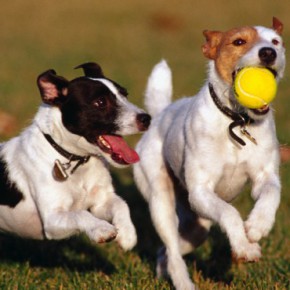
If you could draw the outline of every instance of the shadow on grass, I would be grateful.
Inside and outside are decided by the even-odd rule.
[[[117,193],[126,201],[129,206],[130,210],[131,218],[136,229],[138,237],[138,243],[134,250],[136,251],[141,258],[149,262],[154,261],[155,263],[156,253],[161,244],[161,242],[152,224],[150,215],[148,205],[144,200],[134,184],[132,183],[129,185],[124,185],[114,173],[113,175],[115,188],[117,189]]]
[[[107,274],[111,274],[115,271],[115,267],[101,254],[97,247],[96,247],[84,238],[80,237],[72,237],[74,238],[58,241],[51,241],[45,240],[43,241],[23,239],[11,236],[0,235],[0,260],[10,262],[24,263],[28,261],[31,267],[42,267],[46,268],[65,267],[70,270],[82,272],[101,271]]]
[[[42,267],[47,268],[64,267],[72,271],[84,272],[99,271],[108,275],[113,274],[116,270],[115,266],[107,259],[106,254],[101,248],[97,247],[84,237],[73,237],[69,239],[58,241],[39,241],[22,239],[12,236],[0,235],[0,261],[23,263],[29,262],[30,267]],[[138,244],[133,251],[144,261],[150,265],[155,274],[156,256],[157,251],[162,244],[152,225],[151,219],[147,204],[143,199],[134,184],[125,185],[113,174],[115,186],[118,194],[124,198],[129,205],[132,219],[137,231],[138,237]],[[211,254],[205,258],[201,248],[192,254],[185,257],[187,264],[196,264],[196,269],[201,272],[203,278],[221,282],[227,284],[231,282],[232,278],[230,271],[231,265],[231,258],[229,246],[225,237],[215,226],[210,232],[208,239],[211,251]]]
[[[208,238],[210,250],[210,254],[208,258],[203,258],[197,254],[195,258],[196,260],[196,266],[197,270],[201,272],[204,279],[209,279],[216,282],[222,282],[226,284],[230,284],[233,278],[233,274],[231,272],[232,260],[230,246],[224,234],[220,230],[219,228],[215,226],[211,228]],[[200,248],[199,251],[203,251]]]
[[[150,215],[147,203],[145,202],[134,184],[124,186],[115,176],[114,181],[119,194],[124,198],[130,207],[131,217],[136,228],[138,236],[138,244],[135,250],[141,258],[152,265],[152,272],[155,273],[156,259],[156,255],[157,251],[162,244],[152,224]],[[198,249],[197,251],[190,254],[185,257],[187,264],[196,264],[196,269],[201,272],[204,279],[209,279],[218,282],[228,284],[232,281],[233,276],[230,270],[232,265],[232,260],[230,248],[228,241],[224,234],[220,231],[218,227],[212,227],[209,234],[208,239],[210,249],[210,253],[208,257],[204,258],[205,255],[201,254],[202,249]]]

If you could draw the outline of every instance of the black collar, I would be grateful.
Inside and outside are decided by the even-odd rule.
[[[247,113],[239,113],[235,112],[226,106],[224,106],[218,97],[214,90],[213,86],[210,82],[208,85],[210,94],[214,102],[217,107],[222,113],[234,121],[229,125],[229,133],[232,138],[240,144],[240,145],[245,146],[246,144],[243,140],[234,133],[233,129],[238,126],[242,127],[241,128],[241,133],[245,135],[248,138],[254,143],[257,144],[256,140],[250,134],[246,129],[246,126],[255,122]]]
[[[86,156],[81,156],[73,154],[67,151],[55,142],[51,135],[43,133],[43,134],[46,139],[51,145],[55,150],[68,160],[68,162],[66,163],[62,163],[57,159],[56,158],[53,173],[54,177],[59,181],[67,180],[68,176],[66,170],[71,166],[71,162],[74,161],[78,161],[75,166],[74,166],[70,172],[72,175],[78,167],[83,164],[89,161],[90,157],[90,155]]]

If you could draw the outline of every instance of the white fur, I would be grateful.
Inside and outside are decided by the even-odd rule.
[[[171,85],[162,86],[159,82],[167,84],[171,81],[171,73],[167,65],[163,61],[155,66],[148,82],[145,103],[149,112],[154,115],[149,131],[144,134],[137,146],[137,151],[140,156],[140,162],[134,166],[134,178],[144,198],[148,201],[153,223],[165,246],[166,253],[159,255],[157,270],[159,275],[168,272],[176,289],[195,289],[189,277],[182,256],[195,248],[195,239],[199,239],[198,232],[192,240],[186,240],[179,235],[178,228],[181,224],[182,214],[176,214],[176,207],[179,203],[178,198],[174,195],[173,182],[168,172],[168,168],[173,171],[178,180],[188,192],[188,199],[191,209],[197,212],[199,216],[218,224],[227,235],[233,252],[236,257],[248,261],[257,261],[261,256],[261,251],[258,242],[261,238],[267,236],[274,223],[276,211],[280,202],[279,155],[273,116],[271,111],[262,120],[258,120],[256,125],[247,127],[251,134],[256,138],[258,146],[241,135],[238,128],[234,129],[237,135],[241,137],[247,144],[243,147],[232,140],[228,133],[228,127],[231,122],[215,105],[209,93],[208,82],[213,84],[216,92],[222,102],[228,105],[229,99],[233,97],[229,85],[222,81],[215,68],[214,61],[209,62],[208,80],[196,96],[189,98],[183,98],[161,109],[156,110],[156,101],[165,104],[169,102],[168,97],[171,93]],[[256,203],[244,224],[239,212],[230,203],[239,193],[249,179],[252,185],[252,196]],[[281,39],[273,30],[257,27],[260,38],[257,47],[264,45],[273,46],[271,41],[273,36],[281,41],[280,47],[275,47],[278,54],[275,67],[282,78],[285,62],[284,50]],[[248,65],[258,65],[257,49],[255,45],[247,54],[242,57],[236,67]],[[201,224],[208,230],[209,224],[202,220]],[[188,233],[194,232],[194,224],[191,228],[187,228]],[[159,100],[155,97],[157,90]],[[165,262],[167,258],[167,269]]]
[[[13,208],[6,206],[0,206],[0,227],[2,231],[13,233],[22,237],[41,239],[63,239],[79,233],[85,233],[95,244],[115,238],[124,250],[129,250],[137,243],[136,231],[130,217],[129,208],[123,199],[115,194],[106,159],[110,159],[98,147],[88,142],[83,137],[70,133],[62,124],[60,109],[43,104],[34,119],[33,123],[18,136],[7,142],[1,144],[1,157],[6,161],[10,180],[15,182],[18,188],[24,194],[24,199]],[[91,155],[89,161],[81,166],[63,182],[59,182],[54,179],[52,173],[55,160],[59,159],[63,164],[69,161],[58,153],[44,138],[43,133],[50,134],[58,144],[71,153],[82,156]],[[127,133],[138,133],[137,126],[133,131],[132,127]],[[134,108],[134,114],[141,113],[140,109]]]
[[[132,103],[128,101],[128,99],[124,96],[119,93],[117,89],[112,82],[106,79],[102,78],[89,78],[95,81],[98,81],[102,83],[109,88],[112,93],[116,96],[117,101],[120,106],[121,110],[117,113],[119,113],[116,122],[119,124],[120,130],[116,132],[116,134],[123,135],[127,135],[136,134],[136,132],[138,132],[136,121],[136,114],[139,113],[143,113],[144,111],[139,108]],[[109,161],[111,162],[111,158]],[[116,165],[119,167],[117,164]]]
[[[172,87],[172,76],[171,71],[168,66],[165,60],[164,60],[159,63],[159,65],[154,68],[149,78],[149,82],[150,86],[146,90],[145,95],[150,95],[150,98],[145,98],[145,106],[150,108],[150,114],[154,116],[161,111],[171,103]]]

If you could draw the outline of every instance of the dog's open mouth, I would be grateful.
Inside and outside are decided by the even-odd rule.
[[[112,160],[113,160],[118,164],[127,165],[135,163],[139,161],[139,156],[136,151],[129,147],[128,145],[122,137],[118,135],[100,135],[97,139],[97,144],[100,148],[103,151],[111,156]]]
[[[252,111],[257,115],[264,115],[268,113],[270,109],[269,105],[264,105],[264,106],[258,109],[251,109],[251,111]]]

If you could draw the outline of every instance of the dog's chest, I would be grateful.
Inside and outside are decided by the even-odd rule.
[[[76,210],[87,209],[94,205],[98,204],[102,204],[107,197],[109,193],[113,191],[111,178],[107,168],[101,162],[96,160],[93,160],[84,166],[79,168],[75,173],[68,178],[66,186],[64,187],[65,193],[64,195],[68,195],[71,201],[70,206],[70,210]]]
[[[224,164],[223,168],[221,172],[221,175],[216,184],[215,191],[223,200],[230,201],[234,199],[239,193],[246,182],[248,178],[247,170],[247,166],[246,162],[231,162]]]

